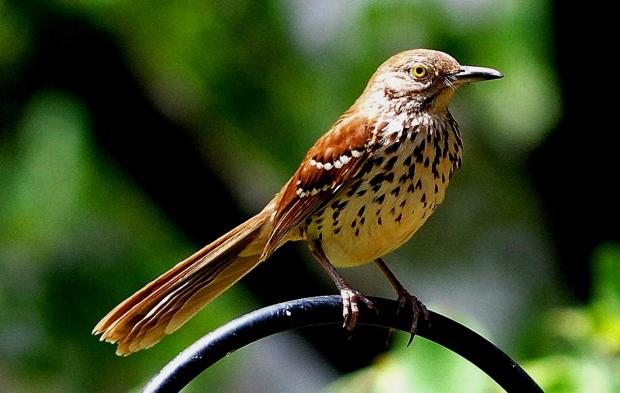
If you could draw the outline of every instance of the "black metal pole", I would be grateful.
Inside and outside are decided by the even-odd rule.
[[[208,367],[232,352],[250,343],[279,332],[296,328],[332,324],[342,324],[342,301],[339,295],[299,299],[270,306],[247,314],[223,326],[204,336],[174,358],[143,388],[142,393],[151,393],[178,392]],[[518,392],[544,392],[520,366],[493,344],[468,328],[446,317],[431,311],[429,321],[421,321],[418,331],[418,335],[435,342],[460,355],[481,369],[509,393]],[[397,313],[398,303],[392,300],[372,297],[373,302],[379,312],[363,309],[358,320],[359,324],[378,326],[408,331],[411,323],[411,312]]]

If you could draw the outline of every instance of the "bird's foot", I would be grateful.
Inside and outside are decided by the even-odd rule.
[[[424,304],[415,296],[410,294],[408,291],[404,290],[405,291],[400,292],[398,296],[399,305],[398,314],[401,310],[410,309],[412,313],[412,321],[410,329],[411,334],[407,346],[411,344],[418,330],[418,324],[421,316],[427,323],[430,317],[428,310]]]
[[[348,288],[341,289],[341,294],[343,305],[343,318],[344,320],[343,327],[350,331],[354,330],[359,314],[359,303],[360,301],[364,303],[368,309],[375,309],[374,304],[364,295],[361,292]]]

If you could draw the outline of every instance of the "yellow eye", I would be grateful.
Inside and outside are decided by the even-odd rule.
[[[413,66],[411,70],[411,73],[415,78],[420,79],[425,78],[428,74],[428,68],[423,65],[420,64]]]

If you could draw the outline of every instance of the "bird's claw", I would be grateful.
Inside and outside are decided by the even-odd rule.
[[[411,344],[418,330],[418,324],[421,315],[426,323],[430,317],[428,310],[424,304],[415,296],[406,291],[399,293],[398,300],[399,304],[398,313],[408,307],[410,307],[412,314],[412,321],[410,329],[411,334],[407,346]]]
[[[343,327],[350,331],[354,330],[359,314],[359,301],[364,303],[368,309],[375,309],[374,304],[364,295],[360,292],[349,288],[345,288],[341,290],[341,294],[343,305]]]

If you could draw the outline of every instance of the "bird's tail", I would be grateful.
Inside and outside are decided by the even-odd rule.
[[[172,333],[180,327],[203,307],[240,279],[262,261],[261,256],[271,231],[271,212],[269,207],[184,260],[148,284],[109,312],[93,329],[93,334],[101,334],[100,340],[118,344],[117,355],[128,355],[141,349],[149,348],[159,342],[164,335]]]

